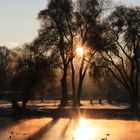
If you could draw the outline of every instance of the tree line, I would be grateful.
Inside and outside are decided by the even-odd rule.
[[[11,88],[17,89],[18,88],[23,90],[23,106],[26,107],[26,103],[31,97],[31,91],[38,81],[42,82],[42,90],[46,87],[45,83],[55,81],[57,73],[62,76],[60,82],[61,88],[61,102],[60,106],[66,106],[68,103],[68,89],[71,84],[72,94],[73,106],[77,106],[81,105],[80,100],[84,80],[86,75],[89,73],[91,78],[101,83],[101,78],[108,72],[126,89],[131,100],[131,108],[138,108],[139,85],[140,45],[140,7],[136,7],[116,6],[111,12],[109,8],[111,5],[109,0],[78,0],[74,1],[70,0],[49,0],[45,8],[38,13],[38,18],[40,22],[40,28],[38,32],[38,36],[29,44],[25,44],[20,56],[14,51],[21,52],[18,50],[14,50],[10,55],[6,54],[9,50],[7,49],[4,57],[8,55],[7,59],[4,59],[5,63],[4,66],[2,60],[0,61],[1,65],[1,78],[6,75],[5,80],[9,71],[13,72],[10,83]],[[17,60],[13,60],[16,64],[8,69],[6,60],[14,53],[19,56]],[[83,51],[82,55],[78,56],[77,47],[82,47]],[[71,83],[69,86],[68,82],[68,74],[70,75]],[[2,69],[6,70],[7,75],[2,73]],[[76,71],[78,74],[78,80],[76,76]],[[20,82],[19,87],[15,85]],[[43,83],[44,78],[47,82]],[[23,78],[25,78],[22,84]]]

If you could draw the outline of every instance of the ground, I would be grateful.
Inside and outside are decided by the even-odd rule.
[[[19,117],[12,116],[6,112],[12,112],[11,105],[7,102],[1,102],[0,107],[0,140],[11,140],[9,139],[16,140],[140,140],[140,134],[139,136],[140,128],[140,120],[139,111],[134,112],[126,109],[129,107],[129,104],[124,103],[118,104],[114,102],[112,105],[109,104],[105,101],[103,101],[103,104],[99,104],[98,100],[94,101],[93,105],[90,105],[90,101],[82,101],[83,106],[77,111],[81,112],[75,118],[73,113],[72,115],[73,109],[70,106],[63,108],[58,109],[59,101],[51,101],[46,101],[42,103],[39,101],[29,101],[28,106],[33,112],[27,116],[23,114]],[[34,111],[46,112],[45,116],[34,115]],[[71,115],[65,115],[69,112]],[[47,115],[50,113],[52,115]]]
[[[9,140],[10,138],[13,140],[65,140],[139,140],[140,138],[139,131],[140,133],[140,121],[113,120],[109,120],[97,119],[96,120],[92,119],[83,119],[83,118],[78,120],[65,118],[54,119],[50,118],[38,118],[22,120],[18,121],[6,118],[5,118],[1,118],[0,122],[4,122],[4,119],[6,119],[6,123],[10,124],[0,129],[0,140]]]

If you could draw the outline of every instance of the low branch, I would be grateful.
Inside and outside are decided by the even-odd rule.
[[[124,82],[127,86],[127,88],[128,86],[130,90],[130,88],[128,82],[127,83],[126,78],[122,72],[119,68],[114,62],[110,55],[107,53],[106,52],[107,56],[112,60],[109,60],[102,55],[104,60],[105,60],[111,63],[117,70],[122,78]]]
[[[130,87],[123,81],[118,77],[112,69],[106,66],[102,65],[99,66],[98,64],[97,67],[102,67],[107,68],[118,81],[128,90],[129,93],[130,91]]]

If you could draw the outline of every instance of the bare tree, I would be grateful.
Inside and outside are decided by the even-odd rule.
[[[101,57],[107,65],[105,65],[102,63],[98,64],[99,67],[99,65],[106,68],[106,69],[110,70],[113,75],[125,88],[128,92],[131,98],[131,107],[133,108],[137,108],[138,98],[138,88],[139,68],[140,63],[139,60],[140,38],[140,24],[139,20],[140,16],[140,8],[138,7],[133,7],[129,8],[122,6],[119,7],[116,7],[115,9],[108,19],[107,24],[108,22],[108,27],[106,33],[105,31],[103,35],[106,41],[105,46],[106,49],[102,52],[100,52]]]
[[[87,54],[83,54],[79,70],[79,80],[77,94],[77,102],[80,106],[80,99],[82,91],[83,80],[84,80],[86,74],[92,60],[96,52],[100,50],[102,48],[100,40],[101,40],[101,35],[103,30],[103,26],[101,24],[101,18],[102,12],[106,10],[104,1],[92,0],[78,0],[77,3],[77,8],[75,14],[76,17],[77,33],[81,42],[81,44],[85,50],[85,51],[88,50],[88,52]]]
[[[68,66],[72,59],[73,59],[72,48],[72,38],[71,40],[69,39],[72,34],[70,24],[72,15],[72,1],[70,0],[51,0],[48,5],[47,9],[42,10],[39,14],[39,17],[42,21],[42,28],[40,31],[42,36],[43,34],[44,38],[44,42],[45,40],[48,46],[49,45],[53,47],[55,46],[59,51],[60,57],[61,57],[62,67],[60,64],[59,66],[63,72],[62,78],[61,81],[62,96],[61,101],[61,105],[63,106],[67,105],[67,99],[68,101],[67,92],[67,72]]]
[[[7,85],[9,80],[11,79],[9,79],[10,73],[10,69],[9,69],[12,59],[11,54],[12,54],[10,50],[5,46],[0,46],[0,90],[5,90],[6,89],[8,85]]]

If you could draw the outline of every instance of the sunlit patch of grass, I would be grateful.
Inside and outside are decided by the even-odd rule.
[[[90,140],[96,137],[97,133],[98,133],[98,129],[96,128],[92,128],[87,122],[84,118],[80,118],[78,124],[78,125],[74,133],[74,140]]]

